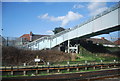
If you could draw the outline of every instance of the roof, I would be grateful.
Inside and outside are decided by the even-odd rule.
[[[119,40],[114,41],[114,44],[119,45],[120,45],[120,38],[117,39]]]
[[[110,45],[114,45],[114,43],[106,39],[102,38],[101,39],[95,38],[90,38],[85,40],[90,41],[91,41],[95,44],[105,44]]]
[[[49,35],[41,35],[33,34],[31,31],[30,34],[24,34],[21,36],[19,37],[21,38],[25,38],[25,40],[30,41],[31,41],[30,38],[31,35],[32,37],[32,41],[33,41],[42,37],[47,36],[51,36]]]
[[[20,36],[20,38],[24,38],[28,40],[29,42],[30,40],[30,34],[22,34],[24,35]]]

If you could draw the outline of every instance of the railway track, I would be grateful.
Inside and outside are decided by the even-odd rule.
[[[4,81],[93,81],[102,79],[106,78],[119,77],[120,77],[120,69],[118,68],[119,69],[104,70],[100,71],[88,72],[83,72],[75,73],[61,74],[48,75],[42,76],[29,76],[15,77],[5,77],[1,80]]]
[[[4,67],[1,69],[0,70],[2,72],[2,76],[6,76],[1,78],[3,78],[3,80],[1,81],[51,81],[49,80],[56,81],[88,81],[93,80],[91,81],[107,77],[115,77],[115,76],[119,77],[120,75],[120,67],[119,69],[120,63],[118,62],[115,63],[107,63],[91,64],[87,64],[81,65],[77,64],[71,65],[58,65],[50,66],[46,66],[42,67],[44,66],[30,67],[29,66],[23,67]],[[62,71],[65,71],[65,73],[62,73]],[[40,75],[43,73],[45,73],[44,75]],[[90,70],[94,70],[95,71],[90,71]],[[74,73],[69,73],[72,72]],[[74,71],[76,72],[73,72]],[[83,71],[85,72],[82,72]]]
[[[26,71],[39,70],[56,70],[61,69],[59,70],[68,69],[75,69],[80,68],[78,69],[83,68],[88,68],[86,69],[93,68],[101,68],[101,69],[113,67],[119,67],[120,65],[120,63],[112,63],[106,64],[100,63],[102,64],[92,64],[78,65],[79,64],[73,65],[67,65],[61,66],[57,65],[53,66],[43,66],[45,67],[41,66],[29,67],[20,67],[22,68],[18,67],[5,67],[1,69],[0,70],[0,71],[5,72],[6,72],[9,71],[7,72],[12,71]]]

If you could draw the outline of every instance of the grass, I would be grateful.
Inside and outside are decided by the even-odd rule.
[[[120,59],[119,57],[116,57],[109,54],[96,53],[92,53],[88,51],[82,47],[81,46],[82,50],[82,53],[78,54],[76,60],[77,61],[86,62],[84,61],[93,62],[100,62],[102,60],[104,62],[114,62],[112,61]],[[110,50],[111,49],[113,50],[111,51],[118,49],[118,48],[106,48]]]

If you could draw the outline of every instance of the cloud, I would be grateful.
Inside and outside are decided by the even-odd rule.
[[[106,6],[106,2],[91,2],[87,5],[89,6],[87,7],[90,12],[90,15],[93,16],[98,14],[106,10],[107,9],[109,8]]]
[[[45,32],[49,35],[54,35],[53,31],[49,30]]]
[[[74,9],[84,8],[84,6],[80,4],[76,4],[73,6],[73,10]]]
[[[52,16],[49,16],[48,13],[45,14],[41,16],[37,16],[39,17],[37,18],[44,19],[52,21],[61,21],[61,25],[62,27],[66,25],[71,21],[74,21],[79,19],[83,17],[81,14],[72,12],[73,11],[69,11],[65,16],[60,16],[56,17]]]

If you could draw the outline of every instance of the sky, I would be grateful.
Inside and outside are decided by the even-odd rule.
[[[30,2],[27,0],[23,0],[26,2],[2,2],[2,29],[4,30],[1,30],[3,36],[12,37],[19,37],[24,34],[29,34],[31,30],[34,34],[49,35],[53,35],[53,34],[52,30],[57,27],[61,27],[65,28],[65,29],[74,27],[79,24],[90,18],[95,15],[96,15],[101,12],[107,9],[117,3],[115,2]],[[100,35],[96,37],[100,37],[105,36],[106,38],[110,38],[110,35],[113,36],[118,36],[118,32],[114,32],[112,33],[108,35]]]

